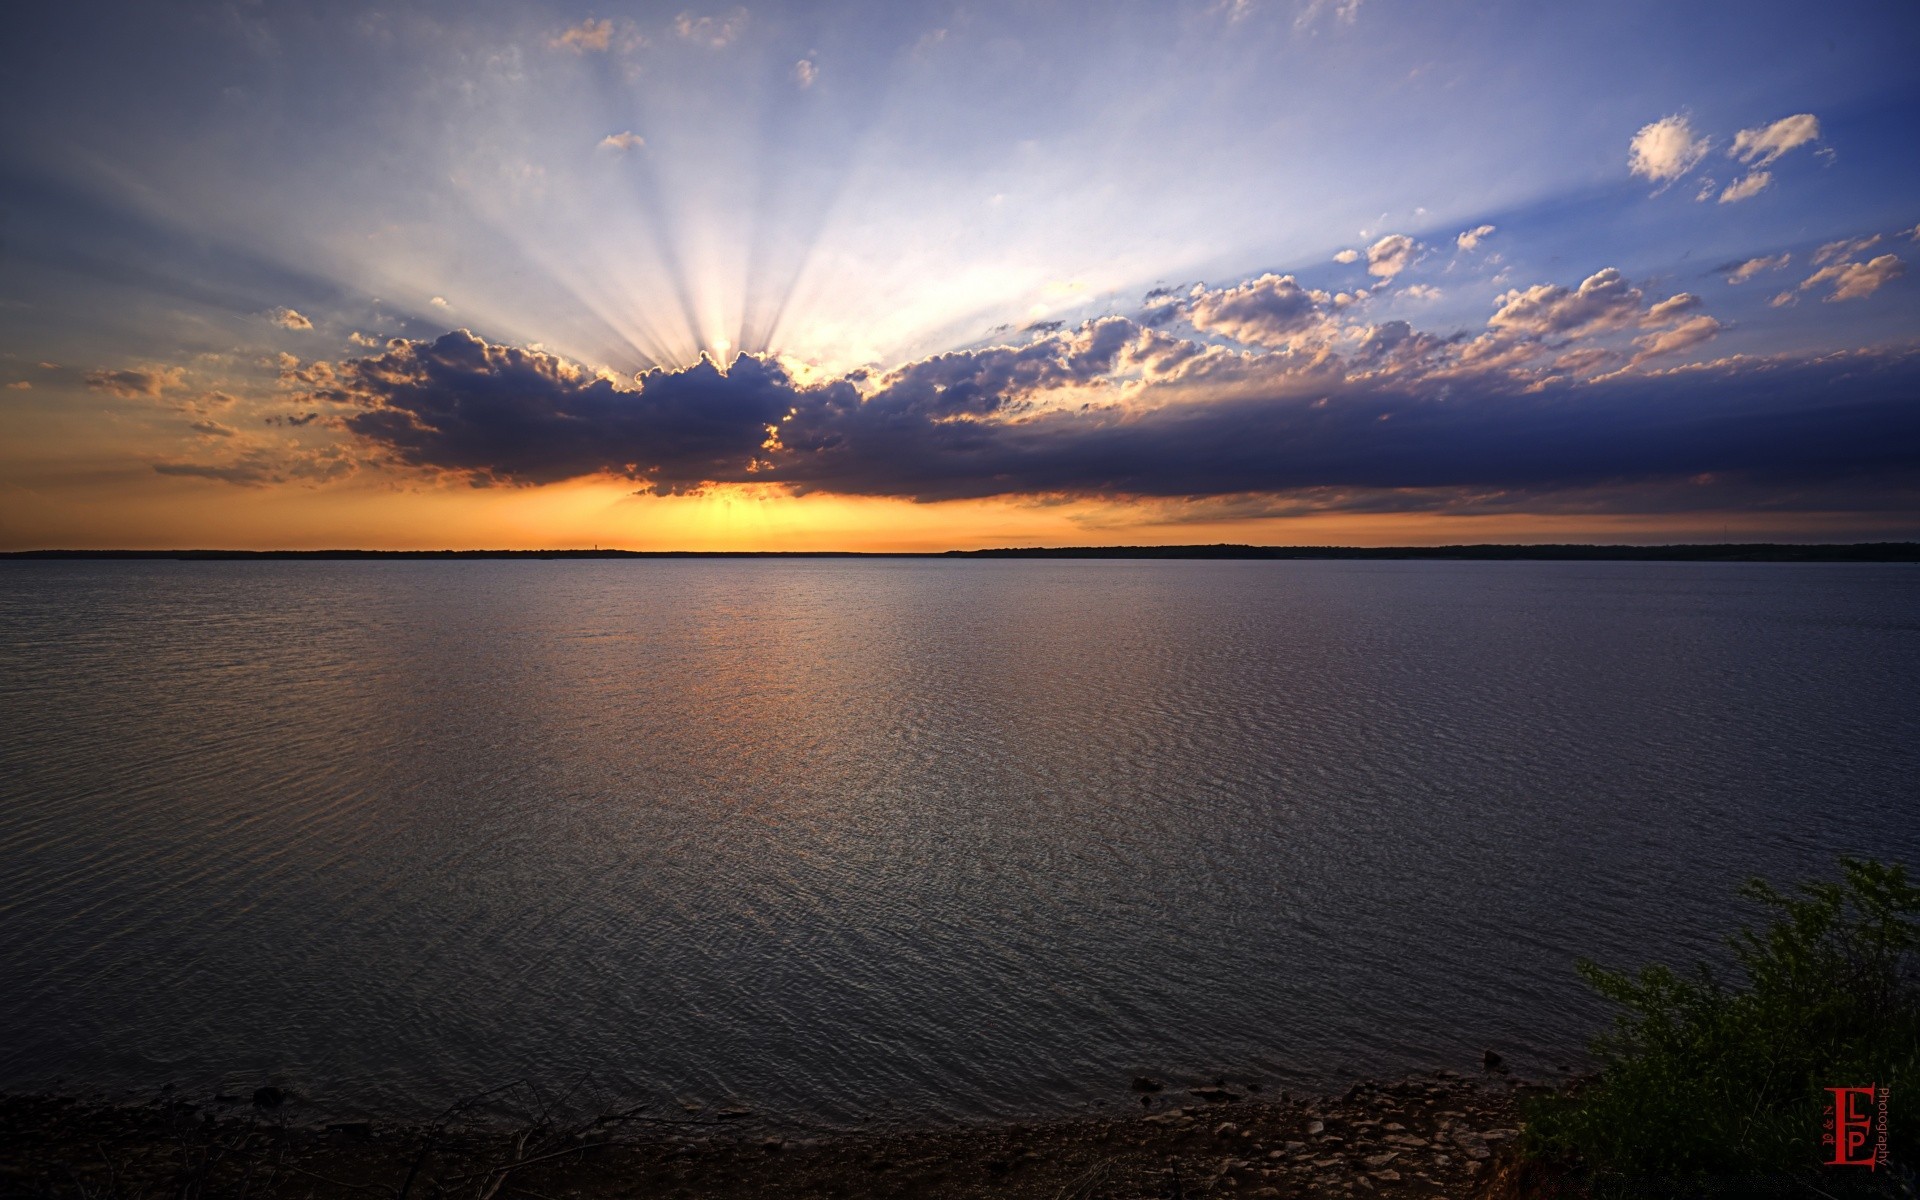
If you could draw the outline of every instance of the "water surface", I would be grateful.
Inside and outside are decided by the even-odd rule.
[[[733,1102],[810,1119],[992,1117],[1119,1103],[1133,1073],[1329,1088],[1361,1075],[1473,1063],[1492,1044],[1529,1072],[1551,1073],[1602,1017],[1570,970],[1576,954],[1622,963],[1697,952],[1738,908],[1727,891],[1749,872],[1788,879],[1824,869],[1841,849],[1920,862],[1920,572],[1909,566],[1560,563],[819,560],[414,562],[12,562],[0,568],[0,1086],[249,1086],[270,1078],[340,1108],[413,1115],[508,1079],[591,1080],[612,1096]]]

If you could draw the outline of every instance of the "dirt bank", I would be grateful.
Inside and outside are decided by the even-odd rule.
[[[1514,1086],[1501,1079],[1468,1079],[1446,1072],[1388,1083],[1359,1084],[1338,1098],[1277,1099],[1234,1088],[1144,1091],[1140,1115],[1017,1124],[809,1134],[756,1125],[751,1114],[626,1112],[570,1121],[536,1119],[513,1127],[483,1117],[480,1103],[456,1109],[439,1122],[422,1124],[346,1123],[313,1129],[290,1119],[288,1107],[257,1107],[236,1096],[201,1102],[166,1095],[145,1105],[109,1105],[56,1097],[0,1097],[0,1196],[97,1200],[315,1197],[569,1200],[592,1197],[1031,1197],[1049,1200],[1158,1197],[1471,1196],[1515,1131]]]

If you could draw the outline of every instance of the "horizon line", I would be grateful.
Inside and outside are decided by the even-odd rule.
[[[475,549],[373,549],[344,547],[312,549],[223,549],[219,548],[123,549],[48,548],[0,551],[0,560],[192,560],[455,558],[613,559],[630,558],[926,558],[1217,559],[1488,559],[1920,562],[1920,541],[1879,541],[1875,542],[1749,542],[1629,544],[1619,543],[1463,543],[1427,546],[1260,545],[1236,543],[1156,545],[1012,547],[918,551],[802,550],[637,550],[613,548]]]

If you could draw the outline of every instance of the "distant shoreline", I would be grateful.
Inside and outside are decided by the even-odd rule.
[[[1920,541],[1831,544],[1767,543],[1678,544],[1645,546],[1582,544],[1485,544],[1420,547],[1264,546],[1237,544],[1153,546],[1012,548],[915,552],[809,551],[643,551],[612,549],[476,550],[376,550],[354,549],[277,550],[173,549],[169,550],[47,549],[0,552],[0,560],[160,560],[193,561],[448,559],[860,559],[1080,559],[1564,561],[1880,563],[1920,563]]]

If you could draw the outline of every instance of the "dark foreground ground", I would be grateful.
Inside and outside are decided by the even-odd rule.
[[[1468,1079],[1446,1072],[1386,1084],[1360,1084],[1339,1098],[1275,1099],[1234,1087],[1146,1095],[1139,1115],[1030,1124],[804,1135],[755,1126],[752,1114],[627,1112],[574,1121],[538,1120],[516,1126],[482,1119],[478,1102],[436,1124],[303,1126],[287,1116],[298,1108],[260,1109],[234,1097],[203,1104],[168,1096],[134,1107],[35,1096],[0,1097],[0,1196],[92,1200],[355,1198],[359,1200],[573,1200],[577,1198],[896,1197],[1001,1197],[1088,1200],[1217,1196],[1476,1196],[1488,1194],[1516,1131],[1515,1086],[1502,1079]]]

